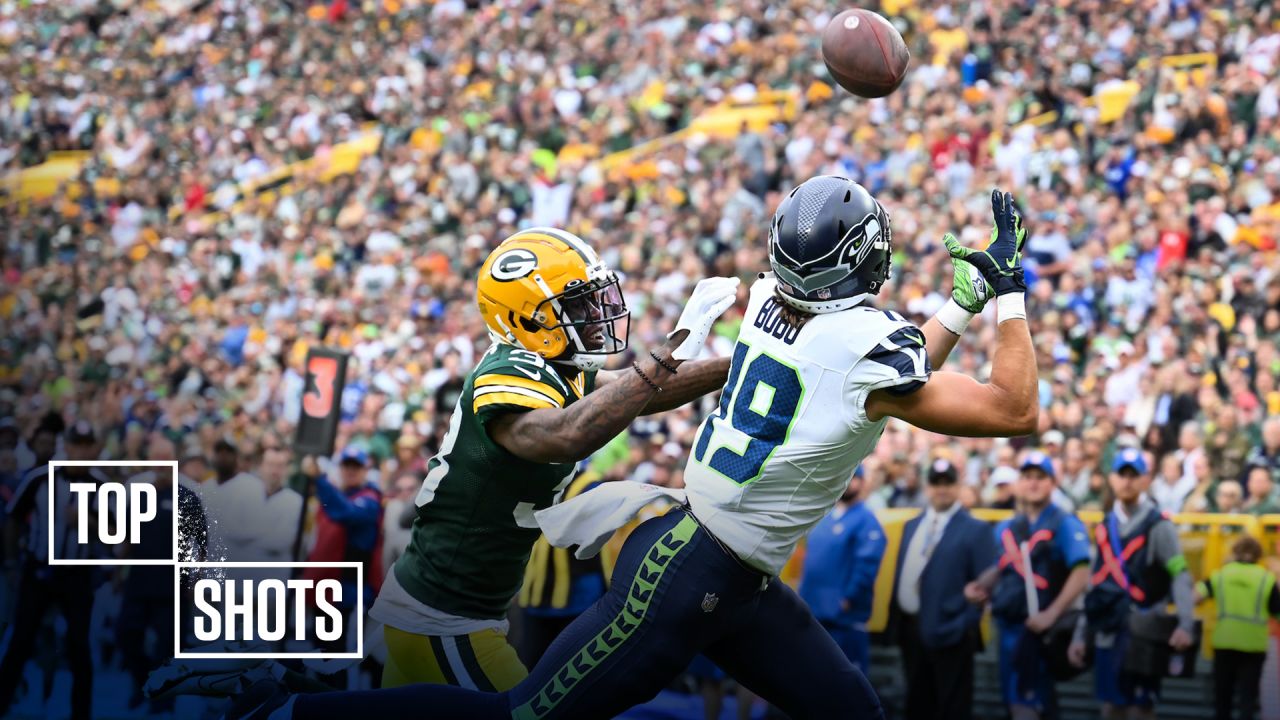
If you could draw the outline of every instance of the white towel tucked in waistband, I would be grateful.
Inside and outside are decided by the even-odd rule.
[[[686,492],[629,481],[615,481],[604,483],[570,500],[536,512],[534,516],[538,525],[552,545],[558,547],[580,546],[574,555],[580,559],[587,559],[595,556],[618,528],[625,524],[646,506],[662,497],[667,497],[679,504],[685,504]]]

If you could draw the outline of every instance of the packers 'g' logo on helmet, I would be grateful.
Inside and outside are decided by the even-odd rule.
[[[513,248],[502,253],[492,262],[491,273],[495,279],[503,282],[515,280],[526,276],[533,272],[537,265],[537,256],[531,251],[525,248]]]
[[[508,237],[489,256],[481,268],[477,282],[477,305],[492,335],[500,341],[516,345],[554,361],[570,363],[584,370],[600,369],[608,355],[620,352],[628,346],[629,312],[622,297],[616,277],[585,242],[571,233],[553,228],[531,228]]]

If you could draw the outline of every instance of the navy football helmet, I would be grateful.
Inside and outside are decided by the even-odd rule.
[[[798,309],[812,313],[835,312],[856,306],[870,295],[877,294],[889,277],[892,234],[887,213],[865,188],[849,179],[836,176],[816,176],[796,187],[778,206],[770,229],[769,242],[770,263],[784,300]]]

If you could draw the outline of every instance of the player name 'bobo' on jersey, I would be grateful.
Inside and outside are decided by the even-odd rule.
[[[793,344],[798,336],[801,327],[791,324],[782,318],[781,314],[783,309],[775,298],[767,298],[754,321],[754,327],[758,328],[789,345]]]

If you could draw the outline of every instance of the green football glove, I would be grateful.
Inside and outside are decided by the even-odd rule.
[[[943,239],[944,244],[951,255],[953,268],[953,280],[952,299],[964,310],[975,315],[981,313],[985,305],[993,295],[991,287],[985,280],[980,272],[970,263],[957,257],[953,248],[962,249],[954,235],[946,233]]]
[[[997,189],[992,192],[993,225],[990,243],[984,251],[960,246],[954,237],[944,238],[948,251],[953,259],[963,260],[972,265],[992,288],[997,296],[1015,292],[1024,293],[1026,288],[1021,260],[1026,237],[1026,232],[1020,211],[1010,193],[1002,193]]]

